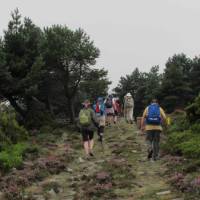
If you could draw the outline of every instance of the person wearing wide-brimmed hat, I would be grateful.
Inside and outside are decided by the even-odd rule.
[[[94,141],[93,139],[94,133],[96,130],[96,126],[98,126],[97,120],[96,119],[95,114],[91,107],[91,104],[89,100],[85,100],[83,103],[83,107],[80,111],[79,116],[79,124],[82,135],[84,149],[86,154],[86,157],[89,158],[90,156],[94,156],[92,150],[94,145]]]
[[[133,115],[134,105],[134,101],[131,94],[129,93],[127,93],[124,98],[124,114],[125,120],[129,123],[133,123]]]

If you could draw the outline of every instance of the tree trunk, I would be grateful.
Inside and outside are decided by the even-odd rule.
[[[17,112],[23,117],[24,120],[26,116],[26,111],[21,108],[17,103],[15,99],[12,97],[10,96],[6,98],[8,99],[8,100],[13,107],[16,111]]]
[[[45,99],[45,103],[46,109],[50,112],[53,117],[54,115],[53,109],[51,104],[49,94]]]
[[[74,105],[73,98],[68,98],[68,111],[69,109],[70,119],[71,123],[74,123],[75,121],[75,116]]]

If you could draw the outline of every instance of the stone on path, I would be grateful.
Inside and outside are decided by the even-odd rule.
[[[182,198],[177,198],[175,199],[171,199],[174,200],[185,200]]]
[[[138,175],[143,176],[141,175],[145,175],[145,172],[140,171],[139,173],[138,171]]]
[[[33,198],[37,200],[45,200],[44,196],[40,195],[33,195]]]
[[[85,161],[80,157],[79,158],[79,162],[82,163]]]
[[[69,172],[73,172],[73,169],[69,168],[68,167],[66,171]]]
[[[160,196],[165,195],[167,195],[171,193],[171,191],[169,190],[167,191],[165,191],[156,193],[156,195]]]
[[[137,150],[132,150],[133,153],[137,153]]]
[[[55,198],[57,195],[55,191],[53,190],[55,189],[50,189],[52,190],[48,191],[48,195],[49,194],[51,198]]]

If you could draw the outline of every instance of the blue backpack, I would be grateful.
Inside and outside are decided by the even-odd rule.
[[[161,121],[160,108],[158,104],[152,104],[148,106],[148,111],[146,121],[147,124],[152,125],[160,125],[161,123]]]

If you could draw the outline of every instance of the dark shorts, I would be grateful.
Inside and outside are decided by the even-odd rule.
[[[81,133],[82,133],[82,138],[84,142],[90,140],[92,140],[94,135],[94,132],[86,129],[83,129]]]
[[[115,116],[118,116],[119,115],[118,111],[115,110]]]

